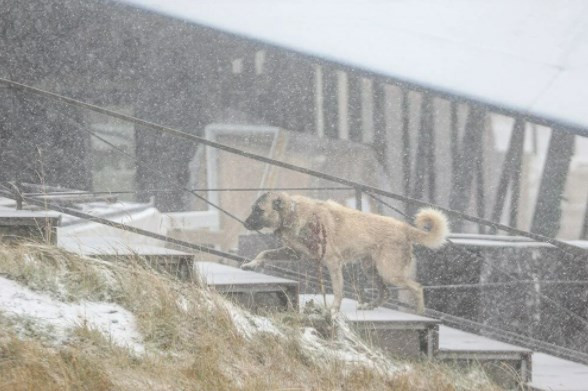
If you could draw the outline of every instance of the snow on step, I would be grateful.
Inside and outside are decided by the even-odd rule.
[[[298,282],[282,278],[267,275],[211,262],[195,262],[194,268],[206,285],[213,287],[218,291],[223,293],[239,302],[246,307],[255,310],[265,309],[268,310],[295,308],[298,306]]]
[[[182,279],[191,279],[195,255],[188,253],[166,248],[163,242],[151,244],[137,243],[130,242],[122,238],[104,236],[98,237],[91,236],[85,237],[80,237],[62,237],[59,241],[59,246],[68,251],[82,255],[105,260],[112,260],[116,259],[120,260],[129,259],[140,257],[148,261],[152,266],[161,271],[165,271]]]
[[[480,363],[494,380],[498,381],[504,386],[509,387],[516,386],[516,382],[520,380],[527,382],[531,379],[531,366],[532,350],[494,340],[441,325],[439,329],[439,351],[437,357],[442,360],[454,362],[459,364],[470,363]]]
[[[533,358],[533,374],[532,381],[528,384],[532,390],[551,391],[584,391],[588,390],[588,366],[576,363],[541,353],[534,353]]]
[[[57,243],[57,228],[61,222],[61,218],[58,213],[43,211],[34,211],[18,210],[0,209],[0,241],[29,240],[40,242],[44,242]]]
[[[351,323],[358,333],[390,353],[396,355],[408,357],[413,357],[424,354],[431,359],[438,347],[437,332],[439,321],[429,318],[381,307],[370,310],[357,310],[357,301],[351,299],[343,298],[341,312],[347,320]],[[311,301],[316,305],[324,306],[325,302],[322,295],[305,294],[300,296],[300,305],[302,309]],[[333,295],[325,295],[326,303],[329,307],[333,300]]]

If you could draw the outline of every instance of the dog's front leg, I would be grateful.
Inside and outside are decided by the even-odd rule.
[[[254,260],[247,263],[242,264],[241,267],[243,269],[254,269],[261,266],[268,260],[289,260],[298,258],[297,254],[291,249],[288,247],[281,247],[281,248],[262,251],[262,252],[258,254]]]
[[[331,263],[327,263],[327,267],[329,271],[331,279],[334,297],[334,300],[331,308],[331,312],[335,313],[339,312],[342,303],[343,295],[343,281],[342,268],[340,262],[335,262]]]

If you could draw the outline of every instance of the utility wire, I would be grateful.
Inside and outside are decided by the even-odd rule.
[[[378,188],[302,167],[248,152],[178,130],[160,125],[84,102],[6,79],[0,77],[0,84],[5,84],[15,89],[47,97],[73,106],[85,108],[108,116],[130,122],[142,126],[147,130],[168,134],[188,140],[192,142],[199,143],[209,146],[234,154],[280,167],[352,187],[361,192],[368,192],[420,206],[435,207],[450,216],[466,220],[537,240],[549,243],[567,253],[573,254],[584,257],[588,256],[588,250],[558,240],[534,233],[528,232],[505,225],[487,220],[416,199],[383,190]]]

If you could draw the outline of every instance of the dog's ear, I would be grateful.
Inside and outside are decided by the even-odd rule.
[[[277,198],[272,201],[272,208],[277,211],[279,212],[279,211],[283,210],[284,206],[284,202],[281,198]]]

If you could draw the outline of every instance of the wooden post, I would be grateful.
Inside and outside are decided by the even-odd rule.
[[[323,70],[323,101],[324,105],[323,110],[325,121],[325,136],[331,138],[338,138],[338,84],[336,70],[332,68],[324,67]]]
[[[386,90],[385,92],[386,84],[382,83],[374,83],[374,138],[373,145],[376,153],[376,157],[387,175],[391,175],[388,169],[388,166],[386,158],[387,150],[387,143],[386,136],[387,132],[386,125]]]
[[[362,113],[362,78],[350,73],[348,78],[349,88],[348,110],[349,126],[349,137],[351,141],[358,142],[362,141],[363,128]]]
[[[423,93],[421,103],[419,136],[415,161],[415,173],[413,185],[412,197],[416,199],[423,199],[424,195],[425,184],[427,184],[429,201],[435,202],[435,184],[434,149],[433,128],[434,124],[433,99],[431,95]],[[412,215],[414,211],[410,207],[409,214]]]
[[[574,135],[561,129],[552,129],[551,138],[544,167],[533,219],[531,227],[531,232],[537,233],[549,237],[555,237],[558,233],[560,228],[561,210],[561,200],[569,170],[570,162],[574,151],[575,139]]]
[[[477,213],[478,217],[483,218],[485,217],[485,199],[484,176],[484,167],[483,151],[481,151],[479,158],[475,161],[476,177],[476,201]],[[478,228],[478,232],[481,234],[485,234],[485,226],[479,223]]]
[[[584,216],[584,220],[582,230],[580,237],[581,240],[588,240],[588,202],[587,200],[586,207],[586,208]]]
[[[403,154],[402,158],[404,190],[405,195],[410,195],[411,175],[410,152],[411,145],[410,138],[410,107],[408,90],[403,88],[402,91],[402,103],[401,107],[402,111],[402,132]],[[408,214],[410,208],[410,204],[406,203],[405,210]]]
[[[525,121],[521,118],[516,118],[513,127],[508,149],[505,155],[502,171],[497,190],[494,207],[492,212],[491,219],[496,222],[500,222],[508,188],[509,182],[512,183],[511,191],[510,222],[511,227],[516,225],[518,210],[518,202],[520,195],[520,174],[524,142]],[[496,229],[492,228],[491,232],[496,233]]]
[[[451,161],[452,164],[451,179],[452,186],[455,186],[459,172],[459,165],[461,160],[460,155],[461,150],[459,140],[459,130],[458,103],[452,100],[450,108],[450,139]]]
[[[471,106],[467,121],[460,154],[459,153],[460,160],[458,165],[456,166],[458,170],[451,190],[450,201],[450,208],[464,213],[469,205],[470,201],[472,182],[477,163],[481,158],[482,151],[481,147],[485,124],[485,119],[486,113],[483,108],[476,106]],[[462,222],[458,220],[454,222],[453,230],[457,232],[461,231],[463,226]]]

